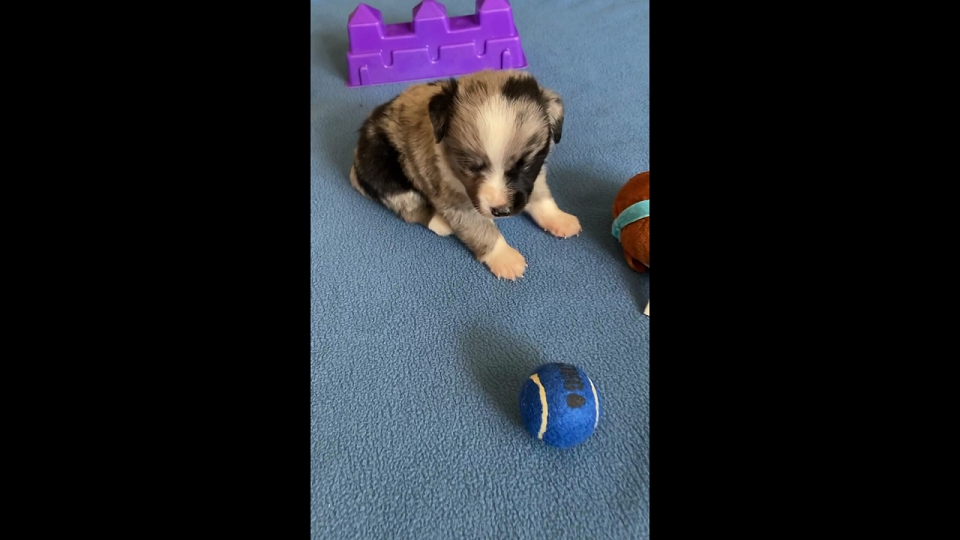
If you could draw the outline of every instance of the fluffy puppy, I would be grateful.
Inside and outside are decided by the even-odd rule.
[[[380,202],[408,222],[421,224],[443,237],[453,232],[498,278],[515,279],[523,275],[526,265],[524,257],[506,242],[493,220],[526,212],[544,229],[563,239],[581,232],[579,219],[558,209],[547,185],[545,161],[553,146],[561,140],[564,112],[562,99],[550,89],[541,88],[529,73],[517,71],[484,71],[460,78],[411,86],[396,98],[375,108],[362,125],[350,175],[352,185],[362,194]]]

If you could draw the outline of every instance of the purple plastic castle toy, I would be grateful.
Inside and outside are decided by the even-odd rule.
[[[527,63],[513,18],[511,6],[507,0],[476,0],[476,15],[447,18],[445,5],[433,0],[424,0],[413,9],[413,22],[384,25],[380,11],[361,3],[350,15],[348,24],[349,48],[347,55],[349,73],[347,87],[355,87],[462,75],[486,69],[496,70],[526,68]]]

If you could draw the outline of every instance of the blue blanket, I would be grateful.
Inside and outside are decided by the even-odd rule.
[[[407,84],[346,89],[347,18],[358,0],[313,0],[311,20],[311,535],[323,539],[365,539],[649,538],[649,318],[642,313],[649,297],[649,274],[637,274],[627,266],[611,230],[613,198],[628,178],[649,168],[649,0],[580,0],[514,1],[514,14],[532,74],[566,100],[563,139],[550,158],[549,181],[559,206],[579,218],[584,230],[578,238],[556,240],[523,215],[497,222],[506,239],[525,256],[529,266],[521,281],[499,281],[454,237],[441,238],[421,226],[411,225],[351,189],[348,176],[359,125],[372,108],[399,93]],[[517,398],[526,374],[546,361],[579,364],[594,381],[603,401],[603,414],[593,438],[573,449],[557,450],[532,439],[521,426]],[[409,21],[415,1],[368,0],[389,23]],[[473,14],[475,0],[446,0],[448,16]]]

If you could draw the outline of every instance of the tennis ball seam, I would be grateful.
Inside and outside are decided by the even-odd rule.
[[[533,374],[530,378],[539,387],[539,395],[542,409],[541,414],[541,425],[538,434],[538,439],[542,440],[547,427],[548,413],[548,406],[545,388],[542,384],[537,374]]]
[[[587,378],[590,383],[595,402],[596,415],[594,429],[598,425],[599,417],[599,401],[595,387],[591,379],[588,376]]]

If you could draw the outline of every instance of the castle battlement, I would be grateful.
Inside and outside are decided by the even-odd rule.
[[[424,0],[412,9],[413,17],[412,22],[385,25],[380,11],[362,3],[351,13],[348,22],[349,50],[347,54],[349,72],[347,86],[351,87],[438,78],[467,74],[486,69],[494,70],[526,68],[527,64],[508,0],[476,0],[476,14],[449,18],[444,5],[434,0]]]

